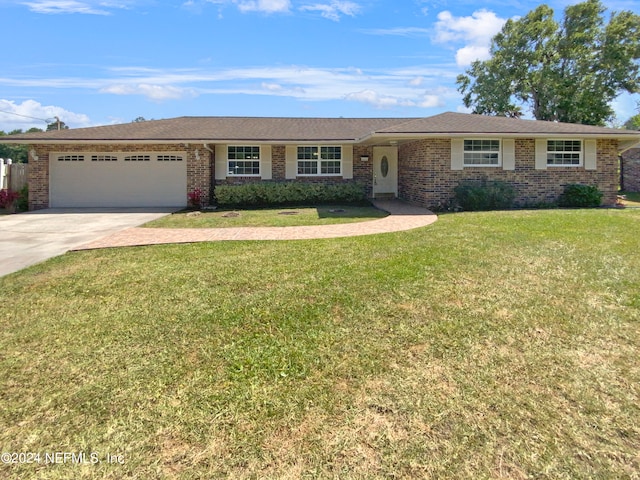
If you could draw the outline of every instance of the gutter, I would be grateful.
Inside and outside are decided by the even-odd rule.
[[[375,132],[364,136],[356,140],[355,144],[375,144],[377,139],[384,144],[391,140],[402,141],[439,138],[541,138],[564,139],[609,139],[618,140],[625,145],[624,151],[640,143],[640,133],[619,134],[613,133],[606,134],[596,133],[557,133],[549,132],[545,133],[497,132],[457,132],[453,133],[449,132],[417,133],[391,133],[387,134]],[[626,147],[627,144],[631,146]]]
[[[302,144],[317,145],[318,143],[327,144],[355,144],[360,143],[355,139],[307,139],[303,140],[299,139],[281,139],[265,140],[243,139],[172,139],[168,140],[136,139],[111,140],[103,139],[28,139],[24,138],[20,139],[10,139],[6,137],[0,137],[0,144],[26,144],[30,145],[53,144],[76,144],[81,145],[94,144],[116,145],[137,144],[151,144],[155,145],[178,144],[245,144],[250,143],[254,145],[263,145]]]

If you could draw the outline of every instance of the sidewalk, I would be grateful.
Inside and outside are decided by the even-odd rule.
[[[186,228],[182,229],[166,228],[129,228],[75,248],[74,250],[82,250],[117,247],[151,245],[173,243],[183,243],[240,240],[298,240],[349,237],[403,231],[426,226],[436,221],[438,217],[427,209],[407,204],[397,200],[390,201],[374,201],[374,206],[390,213],[387,217],[370,221],[354,223],[316,226],[269,227],[201,228]]]

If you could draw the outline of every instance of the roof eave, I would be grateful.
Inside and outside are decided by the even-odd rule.
[[[169,144],[244,144],[248,143],[255,144],[309,144],[328,143],[351,144],[358,142],[354,139],[275,139],[271,140],[257,139],[213,139],[165,139],[161,140],[145,139],[120,139],[116,140],[110,139],[15,139],[7,140],[1,138],[0,143],[28,145],[36,145],[51,144],[55,145],[70,144],[84,145],[97,144],[111,144],[116,145],[139,144],[160,144],[164,145]]]
[[[634,140],[630,140],[620,141],[619,145],[619,149],[620,153],[623,153],[633,148],[640,148],[640,138],[638,138]]]
[[[537,132],[492,132],[446,132],[410,133],[371,133],[357,140],[358,143],[363,143],[374,144],[380,141],[386,142],[391,141],[401,141],[416,140],[434,138],[475,138],[479,137],[514,138],[585,138],[612,139],[622,141],[629,141],[634,144],[640,141],[640,134],[596,133],[575,132],[571,133],[545,132],[541,133]]]

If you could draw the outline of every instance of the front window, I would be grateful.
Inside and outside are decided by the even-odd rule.
[[[580,166],[582,163],[582,142],[579,140],[549,140],[547,143],[547,165],[552,166]]]
[[[300,146],[297,150],[297,174],[301,176],[312,175],[321,175],[332,176],[341,175],[342,155],[342,147],[338,146]]]
[[[260,176],[260,146],[228,146],[228,174],[231,176]]]
[[[500,140],[480,139],[474,139],[472,140],[464,140],[464,166],[500,166]]]

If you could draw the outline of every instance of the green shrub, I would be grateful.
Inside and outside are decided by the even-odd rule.
[[[467,181],[461,181],[454,189],[455,197],[460,206],[465,210],[472,211],[490,210],[507,209],[512,207],[515,197],[515,190],[513,186],[507,183],[500,181],[489,181],[485,180]]]
[[[239,185],[221,185],[215,187],[215,197],[219,205],[242,206],[289,205],[315,204],[320,203],[347,203],[360,202],[366,199],[363,186],[355,183],[349,183],[329,185],[310,183],[286,182],[281,183],[275,182],[262,182]]]
[[[564,192],[559,199],[559,205],[563,207],[597,207],[601,205],[603,195],[601,191],[595,186],[576,184],[570,184],[565,187]]]
[[[17,201],[16,206],[18,211],[28,211],[28,185],[25,185],[20,191],[20,196]]]

